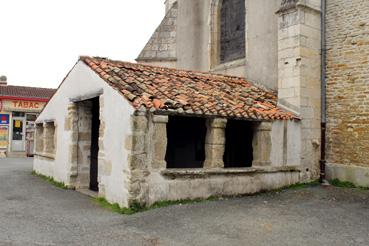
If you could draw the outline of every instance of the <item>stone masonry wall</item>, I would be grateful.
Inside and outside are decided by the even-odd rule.
[[[279,73],[278,96],[280,105],[296,112],[302,118],[298,129],[294,129],[290,134],[294,135],[295,145],[300,147],[300,150],[293,150],[300,154],[300,158],[299,163],[303,172],[303,179],[307,181],[318,178],[320,172],[319,168],[320,150],[321,82],[320,76],[321,72],[320,60],[321,40],[320,17],[321,13],[320,8],[320,0],[309,0],[301,1],[284,1],[288,5],[283,5],[278,13],[279,17],[278,53],[279,61]]]
[[[369,167],[369,60],[369,4],[368,0],[327,0],[327,7],[327,105],[328,120],[327,131],[327,157],[328,163]]]

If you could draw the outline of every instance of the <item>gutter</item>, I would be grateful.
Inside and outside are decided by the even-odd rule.
[[[326,128],[327,122],[326,107],[327,109],[326,102],[326,22],[326,0],[321,0],[321,57],[321,148],[320,171],[320,183],[326,183]]]

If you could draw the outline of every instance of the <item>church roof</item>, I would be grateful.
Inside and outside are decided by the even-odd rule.
[[[163,20],[150,39],[144,48],[141,52],[136,60],[139,61],[149,61],[156,60],[161,61],[176,60],[176,38],[177,20],[178,4],[179,3],[175,2],[167,13]]]
[[[159,114],[174,114],[246,119],[251,120],[277,120],[298,119],[292,113],[285,111],[277,106],[277,97],[276,93],[267,89],[249,82],[245,78],[190,71],[180,70],[126,62],[116,61],[103,58],[81,57],[80,59],[112,87],[120,92],[138,110],[146,109]]]

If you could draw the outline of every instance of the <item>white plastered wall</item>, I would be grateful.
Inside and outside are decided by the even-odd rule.
[[[64,129],[65,120],[68,114],[68,107],[71,103],[71,99],[95,95],[100,92],[104,102],[102,108],[100,117],[105,123],[104,136],[103,140],[105,157],[102,164],[99,157],[99,165],[107,163],[111,163],[111,169],[110,176],[99,176],[99,180],[105,186],[105,197],[109,202],[118,203],[122,206],[126,206],[128,193],[127,187],[125,187],[128,171],[128,159],[129,151],[124,148],[124,145],[128,136],[132,135],[131,121],[131,117],[134,112],[133,107],[124,98],[119,92],[113,89],[86,65],[79,60],[48,104],[37,120],[37,122],[43,122],[52,120],[56,122],[57,128],[57,145],[55,159],[48,159],[37,156],[34,160],[34,170],[38,173],[52,177],[59,182],[63,182],[67,185],[70,184],[70,179],[69,146],[72,138],[71,134]]]

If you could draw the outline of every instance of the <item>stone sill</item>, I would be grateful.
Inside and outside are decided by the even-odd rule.
[[[226,168],[208,169],[166,169],[161,171],[160,174],[166,177],[175,179],[176,178],[204,178],[204,177],[225,175],[234,176],[268,173],[289,172],[299,172],[301,171],[298,166],[292,166],[272,167],[261,167],[239,168],[230,168],[224,169]]]
[[[41,157],[49,159],[55,160],[55,154],[43,153],[35,153],[34,156]]]
[[[234,68],[236,68],[247,65],[246,64],[246,58],[243,58],[233,61],[221,64],[219,64],[215,66],[211,69],[211,72],[219,72],[224,70],[228,70]]]

